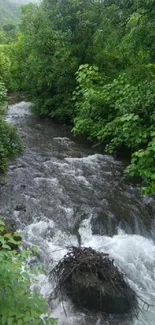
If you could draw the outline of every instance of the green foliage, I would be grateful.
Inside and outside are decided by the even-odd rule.
[[[0,43],[3,44],[9,44],[15,41],[16,41],[17,37],[18,29],[18,25],[16,24],[7,23],[5,24],[1,27],[0,34]]]
[[[3,106],[7,99],[7,92],[5,87],[3,83],[3,82],[0,81],[0,113],[1,111]]]
[[[0,119],[0,170],[4,172],[8,171],[7,170],[7,167],[8,161],[10,158],[15,157],[21,152],[22,148],[21,141],[17,133],[17,129],[6,122],[1,118]]]
[[[155,163],[154,165],[155,157],[155,131],[152,132],[153,137],[146,148],[147,149],[141,149],[135,152],[132,156],[131,165],[130,165],[126,168],[126,172],[127,172],[132,176],[139,176],[143,179],[144,187],[142,187],[142,192],[145,193],[149,194],[151,193],[155,193]]]
[[[13,20],[18,18],[19,16],[19,5],[12,3],[9,1],[7,0],[3,1],[5,0],[0,0],[0,20],[1,24],[9,20],[10,20],[14,21]]]
[[[0,0],[0,28],[1,28],[5,25],[9,24],[9,23],[13,24],[17,22],[18,22],[20,14],[20,4],[15,1],[7,0]]]
[[[36,102],[36,107],[39,113],[63,120],[72,120],[74,113],[74,108],[72,98],[72,93],[75,89],[76,83],[75,74],[80,64],[85,63],[92,63],[94,52],[94,47],[97,47],[96,24],[99,26],[102,20],[102,2],[100,5],[94,1],[89,0],[82,2],[78,0],[68,0],[64,1],[43,1],[39,7],[35,5],[27,5],[23,10],[21,29],[22,32],[17,43],[16,51],[13,62],[14,69],[13,76],[17,80],[19,80],[19,88],[25,90]]]
[[[5,121],[3,117],[4,109],[4,105],[7,100],[7,94],[6,89],[3,83],[1,81],[0,84],[0,170],[6,173],[7,165],[9,158],[17,156],[18,154],[22,149],[22,147],[20,139],[17,133],[16,128],[12,126]]]
[[[104,80],[96,67],[89,67],[88,65],[80,66],[77,76],[78,85],[73,97],[76,102],[76,116],[74,120],[75,126],[72,130],[76,133],[82,133],[87,134],[92,140],[96,139],[104,145],[106,151],[110,153],[124,148],[125,147],[130,150],[132,157],[131,164],[126,170],[131,174],[129,175],[142,177],[147,192],[155,192],[155,181],[154,177],[155,173],[155,142],[154,138],[155,134],[154,130],[155,114],[155,85],[154,81],[148,80],[140,82],[137,86],[131,84],[126,75],[121,75],[111,83],[104,84]]]
[[[9,56],[9,49],[8,45],[0,45],[0,77],[1,79],[9,89],[12,88],[11,71],[11,62]]]
[[[17,245],[19,244],[10,233],[5,233],[5,224],[1,218],[0,223],[0,289],[0,324],[5,325],[27,325],[31,324],[36,325],[46,324],[52,325],[56,324],[54,320],[48,317],[47,307],[47,303],[43,297],[35,292],[36,293],[30,292],[30,279],[29,274],[24,268],[24,252],[20,253],[10,248],[10,244],[14,243]],[[41,316],[47,314],[47,320],[43,321]],[[16,237],[18,234],[16,232]]]

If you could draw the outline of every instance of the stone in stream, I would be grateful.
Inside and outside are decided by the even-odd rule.
[[[138,307],[138,303],[136,294],[132,288],[129,285],[125,278],[124,274],[114,265],[114,261],[110,259],[108,254],[104,254],[96,251],[91,248],[72,247],[69,251],[50,274],[51,279],[57,279],[56,293],[63,297],[64,292],[71,298],[75,305],[78,305],[81,309],[85,308],[92,311],[101,312],[112,314],[128,314],[137,315]]]

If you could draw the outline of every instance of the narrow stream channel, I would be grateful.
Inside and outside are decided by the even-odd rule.
[[[34,259],[34,263],[41,262],[48,273],[63,256],[71,245],[77,245],[90,246],[97,250],[109,253],[116,263],[127,276],[131,285],[144,300],[155,306],[155,247],[154,243],[155,235],[155,200],[149,197],[142,197],[138,192],[137,188],[125,182],[122,171],[123,167],[121,162],[114,160],[112,156],[102,155],[93,150],[89,144],[83,144],[75,139],[65,125],[59,125],[46,119],[42,119],[31,114],[30,103],[22,102],[9,106],[7,120],[17,125],[25,145],[25,150],[23,154],[10,164],[6,184],[0,186],[0,214],[4,216],[14,224],[16,228],[24,231],[24,242],[29,247],[38,246],[38,256]],[[53,315],[59,319],[59,325],[67,325],[116,324],[114,319],[102,321],[99,314],[94,321],[90,316],[88,321],[84,314],[74,310],[71,302],[66,301],[63,306],[56,300],[52,303]],[[155,325],[155,307],[150,307],[148,311],[142,306],[142,310],[138,319],[130,320],[118,320],[117,324],[130,325]],[[48,297],[52,290],[52,285],[41,273],[38,277],[41,292]],[[64,306],[67,313],[67,318],[64,312]]]

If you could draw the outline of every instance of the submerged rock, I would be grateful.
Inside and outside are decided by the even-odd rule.
[[[124,274],[114,265],[114,261],[109,258],[109,255],[97,252],[91,248],[80,248],[72,247],[70,250],[58,264],[55,269],[51,273],[51,277],[57,278],[57,286],[56,291],[63,296],[62,292],[67,294],[71,298],[73,302],[81,308],[85,308],[99,312],[102,312],[112,314],[124,314],[129,313],[133,315],[137,313],[138,307],[137,297],[135,292],[129,285],[125,278]]]

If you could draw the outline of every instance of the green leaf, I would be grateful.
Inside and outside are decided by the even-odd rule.
[[[2,319],[2,325],[5,325],[7,321],[7,317],[4,315],[3,314],[1,321]]]
[[[9,317],[7,321],[8,325],[13,325],[14,319],[11,317]]]
[[[11,247],[9,245],[5,244],[4,245],[3,243],[2,248],[5,249],[11,250]]]
[[[3,222],[1,219],[1,215],[0,218],[0,226],[5,226],[4,220]]]

